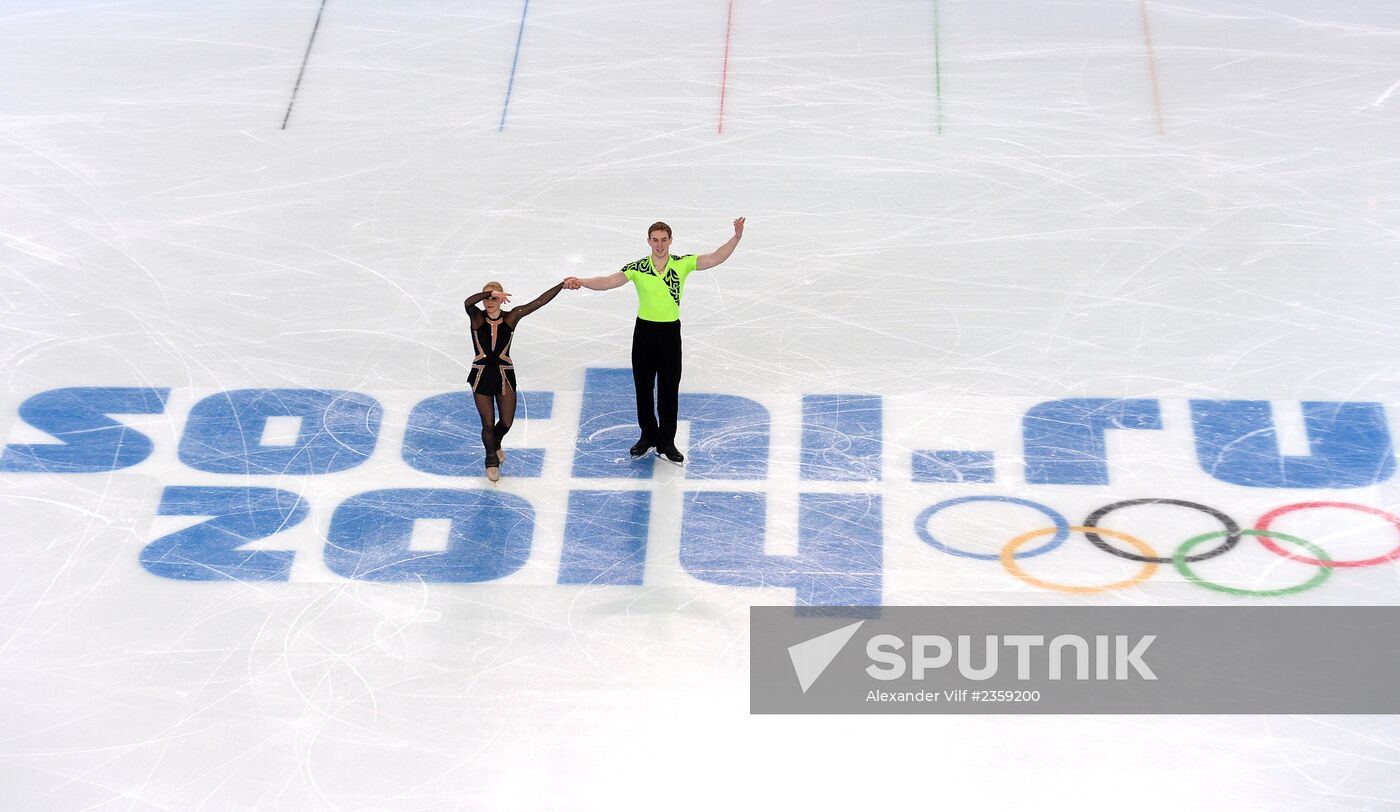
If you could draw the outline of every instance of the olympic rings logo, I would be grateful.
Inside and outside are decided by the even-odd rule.
[[[1400,558],[1400,545],[1382,555],[1366,559],[1334,560],[1324,549],[1310,541],[1270,529],[1277,519],[1287,514],[1321,508],[1344,509],[1381,517],[1400,533],[1400,517],[1372,507],[1352,503],[1324,501],[1301,502],[1276,508],[1261,516],[1251,529],[1243,529],[1232,517],[1210,506],[1178,499],[1142,498],[1115,502],[1096,509],[1079,525],[1071,525],[1063,515],[1040,502],[1009,496],[983,495],[953,498],[928,507],[916,518],[916,529],[921,539],[933,548],[958,557],[999,562],[1005,570],[1023,582],[1045,589],[1070,593],[1098,593],[1124,589],[1150,579],[1163,564],[1171,564],[1187,581],[1206,589],[1237,596],[1272,597],[1295,594],[1316,588],[1329,579],[1335,569],[1374,566]],[[977,502],[1006,503],[1030,508],[1047,516],[1050,526],[1032,530],[1007,540],[998,553],[982,553],[954,548],[935,537],[928,529],[929,521],[937,514],[953,506]],[[1220,556],[1235,548],[1245,536],[1256,538],[1265,549],[1281,557],[1317,568],[1317,573],[1301,584],[1274,589],[1245,589],[1209,581],[1193,570],[1191,564]],[[1054,551],[1068,540],[1072,533],[1080,533],[1103,552],[1142,564],[1138,571],[1124,580],[1093,586],[1077,586],[1044,580],[1028,574],[1018,562]],[[1180,542],[1170,555],[1164,556],[1146,542],[1130,534],[1099,526],[1109,513],[1139,505],[1169,505],[1200,511],[1220,523],[1222,530],[1197,535]],[[1046,535],[1051,539],[1029,549],[1022,549]],[[1106,536],[1132,549],[1128,551],[1105,540]],[[1220,540],[1199,553],[1196,549]]]

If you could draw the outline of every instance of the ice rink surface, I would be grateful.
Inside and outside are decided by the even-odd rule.
[[[748,706],[748,608],[842,597],[892,605],[1395,605],[1400,596],[1392,435],[1399,426],[1400,7],[1389,3],[1215,0],[532,2],[71,2],[0,1],[0,496],[0,808],[17,810],[846,809],[1392,809],[1400,805],[1400,726],[1389,716],[750,716]],[[732,259],[687,281],[680,467],[618,453],[635,438],[626,373],[635,295],[570,290],[522,323],[513,350],[526,400],[499,486],[488,485],[464,382],[473,353],[460,300],[494,278],[523,303],[568,275],[604,275],[645,254],[647,224],[669,221],[677,254],[712,252],[744,215],[749,227]],[[1312,589],[1259,596],[1208,590],[1168,564],[1135,581],[1140,566],[1074,537],[1015,576],[995,559],[1010,539],[1046,525],[1044,511],[1078,524],[1098,508],[1134,498],[1207,504],[1245,526],[1293,504],[1273,525],[1352,563]],[[1198,572],[1239,591],[1285,592],[1319,570],[1248,539]],[[1146,503],[1102,519],[1162,554],[1221,525],[1196,507]],[[874,555],[812,563],[814,537]]]

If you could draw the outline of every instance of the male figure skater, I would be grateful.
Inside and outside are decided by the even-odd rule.
[[[638,315],[634,329],[631,354],[640,438],[630,450],[632,457],[640,457],[652,448],[671,462],[684,462],[684,455],[675,447],[678,407],[678,392],[682,369],[682,350],[679,314],[686,279],[690,273],[719,265],[730,257],[743,235],[745,217],[733,220],[734,236],[712,253],[680,256],[671,254],[672,228],[664,222],[656,222],[648,229],[649,255],[626,265],[614,274],[584,279],[569,276],[563,284],[570,289],[611,290],[632,281],[638,297]],[[653,385],[657,396],[653,402]]]

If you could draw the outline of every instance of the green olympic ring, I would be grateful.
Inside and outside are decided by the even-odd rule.
[[[1318,567],[1316,575],[1300,585],[1270,590],[1251,590],[1231,587],[1209,581],[1194,573],[1187,564],[1186,557],[1194,547],[1209,540],[1227,535],[1229,531],[1215,531],[1190,538],[1179,546],[1172,558],[1172,563],[1182,575],[1193,583],[1204,588],[1232,595],[1256,597],[1273,597],[1299,593],[1320,586],[1332,573],[1334,568],[1326,566]],[[1320,547],[1306,540],[1286,534],[1267,530],[1240,530],[1242,535],[1277,539],[1294,543],[1306,549],[1322,562],[1331,562],[1330,556]]]

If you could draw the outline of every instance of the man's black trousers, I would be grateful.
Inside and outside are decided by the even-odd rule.
[[[632,342],[632,364],[637,406],[637,418],[642,434],[660,449],[673,447],[677,428],[678,393],[682,370],[681,322],[654,322],[637,319]],[[653,386],[656,394],[653,400]]]

